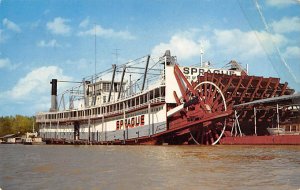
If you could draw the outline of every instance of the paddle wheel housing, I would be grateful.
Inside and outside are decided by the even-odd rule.
[[[253,121],[253,110],[249,109],[243,109],[235,110],[233,106],[262,99],[293,94],[294,90],[288,88],[288,83],[280,83],[280,78],[266,78],[258,76],[249,76],[243,71],[241,76],[211,73],[206,73],[202,76],[198,76],[196,81],[189,82],[176,64],[174,67],[174,74],[182,96],[179,96],[174,90],[173,94],[177,104],[168,104],[168,110],[179,110],[168,117],[168,129],[174,132],[163,140],[173,144],[217,144],[222,137],[231,135],[234,128],[236,129],[237,122],[245,127],[239,132],[248,135],[253,135],[253,128],[247,127],[247,123]],[[266,124],[272,120],[276,115],[275,111],[265,110],[259,112],[258,119],[260,124],[258,127],[258,134],[266,135]]]

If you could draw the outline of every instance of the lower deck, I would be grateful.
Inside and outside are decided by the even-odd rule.
[[[161,104],[159,105],[155,105],[127,113],[116,115],[109,117],[102,117],[90,119],[80,120],[69,122],[64,122],[54,121],[50,122],[40,123],[39,128],[40,126],[39,133],[40,137],[47,141],[55,139],[56,141],[69,142],[88,142],[101,143],[115,141],[123,141],[136,139],[146,137],[148,138],[156,134],[163,132],[167,130],[166,113],[166,104]]]

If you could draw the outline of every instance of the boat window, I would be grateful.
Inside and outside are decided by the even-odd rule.
[[[155,98],[160,97],[160,92],[158,91],[160,91],[158,87],[156,90],[155,88]]]
[[[109,92],[110,88],[110,83],[103,83],[103,91],[105,92]]]
[[[165,96],[165,87],[161,87],[161,95],[162,97]]]
[[[150,99],[151,101],[154,97],[153,98],[154,91],[153,90],[149,92],[150,94]]]
[[[114,91],[117,92],[118,90],[118,83],[114,83]]]

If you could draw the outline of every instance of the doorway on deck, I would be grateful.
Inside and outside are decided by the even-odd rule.
[[[80,131],[79,133],[80,128],[80,124],[77,120],[75,123],[74,121],[74,140],[79,140],[79,139],[80,135],[79,137]]]

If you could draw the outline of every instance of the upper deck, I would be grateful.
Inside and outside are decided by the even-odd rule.
[[[132,64],[131,63],[119,66],[113,65],[112,70],[103,72],[90,78],[83,79],[83,82],[77,87],[67,91],[61,95],[59,107],[57,106],[56,94],[52,92],[52,99],[51,103],[56,105],[52,105],[49,112],[41,112],[37,114],[36,121],[40,123],[45,122],[64,122],[80,120],[93,119],[104,117],[111,117],[147,107],[150,104],[176,103],[172,92],[176,92],[180,97],[180,92],[177,81],[174,75],[174,65],[178,65],[176,56],[171,56],[168,50],[164,56],[159,58],[157,62],[150,63],[150,56],[144,57],[142,61]],[[235,67],[230,69],[214,69],[207,66],[201,67],[178,67],[189,81],[191,81],[207,72],[219,73],[231,75],[241,75],[241,69]],[[64,101],[66,93],[69,93],[69,107],[66,109]],[[111,80],[104,75],[110,74]],[[119,80],[117,73],[121,73]],[[145,63],[145,67],[140,65]]]
[[[118,100],[114,102],[108,102],[101,104],[83,108],[53,112],[41,112],[36,115],[36,122],[40,123],[47,122],[64,122],[82,120],[103,118],[120,115],[128,113],[144,108],[148,107],[148,105],[163,104],[165,103],[165,85],[158,85],[158,86],[139,93],[134,94],[123,99]]]

